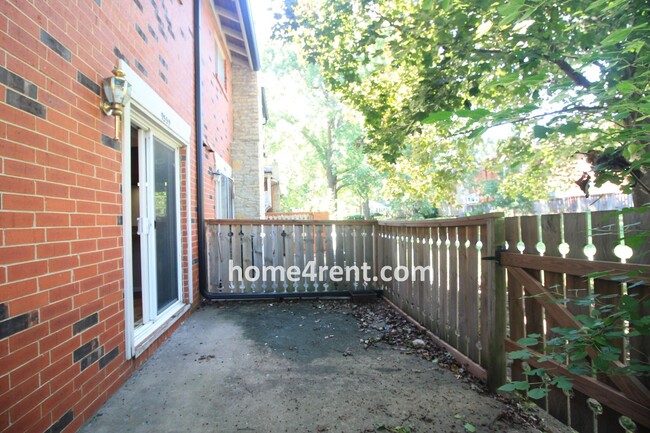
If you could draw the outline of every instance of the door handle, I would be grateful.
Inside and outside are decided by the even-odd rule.
[[[142,236],[142,235],[146,235],[148,232],[148,223],[147,218],[143,217],[139,217],[137,218],[138,230],[138,234]]]

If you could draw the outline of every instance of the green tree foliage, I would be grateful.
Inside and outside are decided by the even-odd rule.
[[[492,126],[508,123],[516,125],[518,137],[533,150],[539,146],[561,150],[562,155],[571,152],[595,150],[589,154],[598,175],[597,184],[610,180],[626,183],[634,193],[637,204],[648,201],[649,168],[650,101],[648,94],[650,78],[650,50],[647,45],[650,33],[650,5],[647,0],[508,0],[502,1],[480,0],[286,0],[285,14],[276,30],[276,35],[299,44],[307,60],[321,65],[327,85],[364,114],[367,131],[365,149],[391,163],[399,163],[399,158],[421,146],[443,158],[448,149],[439,150],[439,141],[451,141],[471,154],[476,147],[474,139],[483,135]],[[426,134],[432,124],[440,139],[433,142],[413,139],[419,134]],[[512,163],[519,164],[522,172],[540,165],[514,159],[520,155],[508,155]],[[537,177],[529,172],[528,179]]]
[[[392,163],[377,157],[374,161],[377,165],[382,167],[387,176],[386,197],[389,201],[416,202],[424,201],[432,203],[455,203],[456,185],[466,181],[469,174],[477,170],[479,160],[472,147],[463,144],[459,138],[441,138],[439,129],[435,127],[429,127],[413,133],[407,138],[399,154]]]
[[[576,172],[574,154],[580,143],[572,137],[564,137],[559,145],[558,140],[530,140],[517,124],[514,128],[515,133],[507,138],[499,140],[494,143],[494,156],[485,158],[481,168],[489,173],[494,173],[497,177],[483,185],[482,192],[485,197],[491,200],[497,208],[505,209],[513,206],[519,208],[523,205],[547,198],[547,191],[562,190],[578,178],[581,173]]]
[[[354,204],[356,208],[371,199],[381,185],[380,175],[369,164],[359,145],[362,139],[362,123],[358,115],[346,108],[332,92],[327,89],[317,66],[303,63],[293,48],[276,43],[270,45],[265,53],[266,74],[274,81],[270,88],[269,103],[272,111],[271,118],[266,128],[266,141],[270,156],[278,162],[287,192],[283,198],[283,207],[287,209],[329,211],[337,213],[339,202]]]
[[[557,327],[550,330],[557,336],[544,342],[545,353],[538,360],[539,362],[552,361],[558,365],[566,365],[569,372],[576,375],[591,375],[602,374],[610,376],[641,376],[650,374],[650,365],[646,354],[633,352],[628,363],[612,364],[625,358],[620,343],[628,338],[650,335],[650,316],[643,315],[643,309],[650,306],[650,299],[641,299],[632,295],[611,295],[605,296],[591,295],[577,300],[559,299],[558,302],[572,302],[593,309],[589,315],[579,315],[575,317],[583,326],[579,329]],[[564,390],[571,390],[573,386],[572,379],[557,372],[550,368],[526,368],[524,373],[528,380],[514,381],[499,387],[504,391],[519,391],[534,399],[544,398],[550,390],[548,385],[552,385]],[[538,334],[530,334],[516,342],[526,348],[508,353],[510,358],[527,361],[535,356],[528,347],[542,347],[542,337]]]

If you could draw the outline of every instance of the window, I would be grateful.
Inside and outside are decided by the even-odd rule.
[[[216,189],[216,197],[215,204],[216,218],[221,219],[230,219],[234,218],[234,191],[232,179],[222,174],[217,176]]]
[[[226,79],[226,60],[223,51],[219,42],[215,41],[215,74],[217,78],[220,82],[225,92],[227,82]]]

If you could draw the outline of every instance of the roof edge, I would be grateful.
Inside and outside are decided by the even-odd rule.
[[[254,28],[250,5],[249,0],[239,0],[240,9],[243,21],[244,21],[245,33],[247,39],[251,63],[253,70],[258,72],[260,69],[260,61],[258,48]]]

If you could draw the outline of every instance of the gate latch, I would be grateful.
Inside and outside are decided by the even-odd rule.
[[[500,266],[501,262],[501,255],[503,252],[507,252],[507,250],[502,246],[498,246],[495,251],[495,255],[493,256],[482,257],[482,260],[487,260],[496,261]]]

